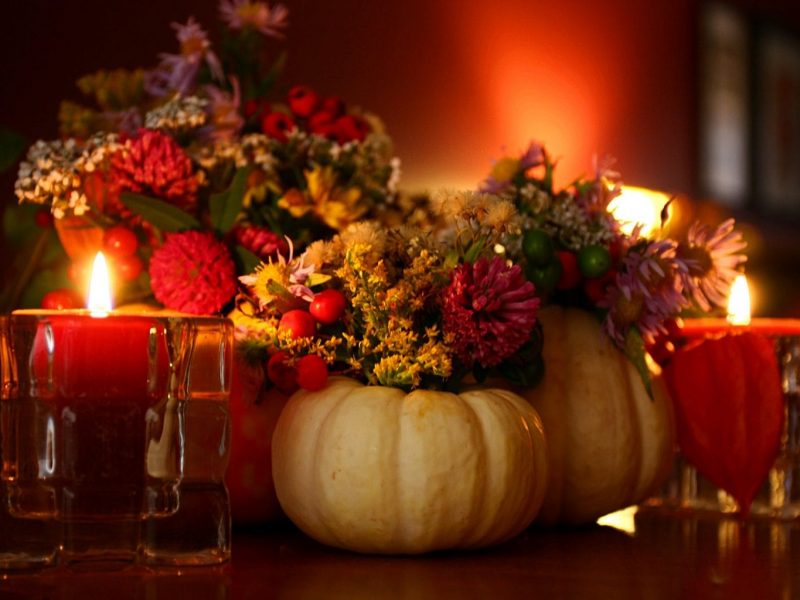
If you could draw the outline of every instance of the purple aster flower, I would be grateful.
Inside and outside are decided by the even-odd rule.
[[[180,44],[180,54],[161,53],[160,57],[161,61],[156,69],[147,74],[145,85],[149,94],[156,96],[161,96],[171,93],[187,94],[194,85],[201,65],[205,62],[215,80],[224,81],[222,66],[216,54],[211,50],[209,41],[206,33],[199,24],[190,17],[186,24],[172,23],[172,27],[176,30],[178,40]]]
[[[599,159],[596,154],[593,159],[595,178],[588,187],[581,191],[577,198],[578,204],[590,214],[597,213],[607,213],[608,204],[622,192],[619,172],[612,170],[612,166],[617,160],[609,155]]]
[[[530,169],[544,165],[546,160],[544,146],[538,142],[532,141],[524,153],[517,159],[509,157],[505,157],[496,161],[490,174],[479,187],[479,192],[497,194],[512,186],[514,177],[519,173],[524,173]]]
[[[270,8],[266,2],[253,2],[249,0],[221,0],[219,7],[221,16],[230,29],[237,30],[249,28],[254,28],[266,36],[277,38],[284,37],[282,30],[288,26],[288,10],[283,4],[277,4]]]
[[[609,336],[622,347],[630,327],[637,327],[645,341],[651,342],[659,332],[667,333],[663,321],[676,315],[687,304],[682,292],[682,277],[686,266],[676,258],[676,244],[669,239],[647,244],[643,249],[630,251],[624,259],[614,285],[610,288],[607,297],[598,305],[609,310],[603,325]]]
[[[688,230],[686,241],[678,246],[677,252],[678,260],[683,264],[682,281],[686,296],[705,312],[716,306],[724,306],[732,283],[740,268],[748,258],[739,252],[746,247],[746,243],[742,238],[741,232],[734,230],[735,219],[728,219],[714,229],[696,222]]]
[[[527,149],[520,158],[520,168],[525,171],[529,169],[541,166],[545,164],[546,156],[543,144],[535,141],[531,141]]]
[[[217,140],[229,140],[238,134],[244,124],[244,120],[239,111],[241,100],[240,89],[238,78],[231,76],[232,94],[212,85],[205,86],[205,91],[209,99],[208,109],[211,123],[209,130],[210,138]]]

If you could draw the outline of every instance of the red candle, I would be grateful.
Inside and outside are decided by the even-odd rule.
[[[680,328],[683,335],[690,338],[707,337],[718,337],[723,335],[749,332],[771,337],[790,336],[800,335],[800,319],[750,318],[750,298],[747,280],[743,274],[736,278],[731,289],[728,305],[728,318],[708,318],[686,319]]]
[[[723,318],[699,318],[695,319],[685,319],[680,329],[682,334],[687,337],[715,336],[720,335],[741,333],[747,331],[768,336],[783,336],[800,335],[800,319],[757,318],[751,320],[747,325],[736,325]]]
[[[9,319],[9,335],[13,341],[18,389],[11,411],[17,438],[13,456],[3,456],[14,463],[15,481],[11,488],[12,510],[20,516],[46,516],[69,520],[138,518],[147,507],[167,505],[170,501],[159,497],[158,485],[169,495],[169,481],[179,475],[165,457],[172,446],[177,412],[175,401],[171,402],[177,356],[170,339],[169,320],[154,315],[111,314],[110,299],[101,310],[39,311],[15,311]]]

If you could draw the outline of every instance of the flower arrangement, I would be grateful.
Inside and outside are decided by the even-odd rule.
[[[609,209],[609,204],[621,191],[620,177],[608,159],[598,161],[591,177],[578,178],[561,190],[554,190],[553,177],[555,162],[542,144],[533,141],[522,154],[499,159],[479,189],[494,193],[512,202],[522,215],[524,232],[519,244],[511,246],[513,257],[521,263],[544,302],[585,308],[598,314],[609,337],[631,358],[647,381],[644,348],[662,351],[675,318],[684,310],[708,312],[723,306],[733,280],[747,259],[741,252],[746,245],[731,218],[714,228],[695,222],[683,239],[671,239],[662,235],[663,227],[650,237],[643,236],[640,226],[627,234]]]
[[[540,335],[536,326],[537,298],[534,285],[526,279],[521,268],[495,251],[520,234],[520,217],[511,202],[486,194],[447,192],[436,197],[440,210],[449,213],[454,224],[448,240],[438,241],[430,233],[413,227],[388,228],[369,221],[349,226],[330,241],[316,241],[299,257],[262,263],[253,274],[240,278],[245,287],[233,316],[243,346],[252,361],[266,363],[268,381],[286,392],[298,386],[313,390],[323,386],[329,369],[338,374],[348,374],[371,384],[404,388],[454,389],[469,375],[481,380],[491,375],[502,375],[522,384],[535,382]]]
[[[391,142],[378,118],[349,105],[335,96],[324,97],[308,86],[295,86],[280,94],[275,84],[286,56],[270,61],[269,44],[284,35],[289,12],[283,5],[247,0],[221,0],[219,10],[224,25],[219,53],[200,24],[190,18],[185,24],[173,23],[180,51],[162,54],[154,69],[101,71],[78,80],[78,86],[92,106],[63,101],[59,114],[61,139],[33,144],[20,166],[15,191],[20,203],[40,205],[52,215],[59,237],[74,264],[69,268],[73,280],[82,276],[82,257],[103,248],[111,256],[114,272],[123,284],[117,295],[122,302],[155,300],[169,308],[196,314],[211,314],[229,310],[236,291],[236,276],[251,271],[259,262],[288,251],[287,234],[298,247],[328,237],[360,218],[369,217],[394,197],[399,176],[399,161],[392,156]]]
[[[553,185],[554,162],[542,145],[534,143],[521,156],[499,159],[478,192],[444,192],[435,197],[437,222],[451,225],[434,233],[410,227],[388,228],[365,222],[352,225],[329,241],[316,241],[298,258],[271,260],[241,279],[245,286],[235,315],[241,340],[253,360],[266,362],[268,379],[281,389],[314,388],[327,376],[326,370],[357,376],[368,383],[405,388],[455,388],[467,377],[481,380],[494,374],[522,386],[533,386],[542,375],[541,334],[535,318],[540,304],[553,303],[584,308],[599,315],[606,335],[633,361],[649,390],[649,372],[644,352],[663,342],[675,317],[688,308],[708,311],[722,304],[732,280],[745,260],[742,239],[730,219],[714,230],[695,223],[683,240],[668,239],[659,233],[646,238],[638,227],[626,234],[608,206],[620,190],[619,175],[602,163],[591,178],[580,178],[557,192]],[[329,319],[316,316],[317,305],[336,307]],[[318,370],[312,381],[306,379],[304,366],[314,360]]]

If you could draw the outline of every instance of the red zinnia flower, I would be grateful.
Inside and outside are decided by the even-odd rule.
[[[507,266],[505,260],[499,257],[495,257],[490,260],[483,258],[472,264],[462,264],[453,271],[450,284],[444,293],[443,306],[444,331],[454,337],[455,350],[460,360],[467,366],[472,366],[475,361],[485,367],[495,366],[512,355],[528,340],[536,320],[537,311],[540,301],[534,294],[534,285],[525,279],[519,265]]]
[[[218,313],[234,295],[236,291],[235,265],[226,246],[215,239],[211,232],[188,231],[169,235],[163,245],[156,250],[151,257],[149,270],[152,289],[156,299],[168,308],[188,313],[201,315]]]
[[[147,194],[168,201],[189,212],[194,212],[198,183],[192,168],[191,160],[182,149],[170,136],[155,130],[141,129],[135,138],[129,139],[118,153],[111,158],[110,182],[118,191],[128,191]],[[114,207],[125,218],[131,215],[122,205]]]
[[[265,227],[249,226],[235,227],[234,236],[238,244],[249,250],[259,257],[263,262],[275,257],[278,253],[284,255],[288,253],[288,245],[284,239]]]

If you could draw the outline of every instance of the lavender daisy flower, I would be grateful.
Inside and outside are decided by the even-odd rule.
[[[221,0],[219,7],[221,16],[231,30],[240,30],[253,27],[267,37],[284,38],[282,31],[288,26],[288,9],[280,3],[270,8],[266,2],[253,2],[249,0]]]
[[[687,304],[682,292],[682,276],[685,272],[685,265],[676,258],[676,244],[669,239],[648,244],[641,250],[631,251],[624,260],[619,273],[607,296],[599,305],[609,310],[604,323],[604,329],[619,346],[624,346],[624,340],[630,328],[636,326],[646,342],[652,342],[659,332],[666,333],[664,321],[678,313]]]
[[[223,81],[224,77],[221,63],[212,49],[206,33],[199,24],[190,17],[186,24],[172,23],[172,27],[176,30],[178,40],[180,44],[180,54],[161,53],[160,57],[161,61],[157,68],[146,75],[145,86],[148,92],[154,96],[162,96],[171,93],[187,94],[194,85],[201,65],[205,62],[215,80]]]
[[[741,232],[734,230],[734,219],[728,219],[714,229],[696,222],[689,228],[686,241],[678,246],[677,253],[679,261],[683,264],[682,279],[685,295],[701,309],[707,311],[716,306],[724,306],[732,283],[740,268],[748,258],[739,252],[746,247],[746,243],[742,238]]]

